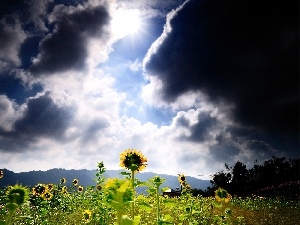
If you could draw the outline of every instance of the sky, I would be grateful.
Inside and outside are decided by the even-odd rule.
[[[148,158],[148,165],[145,171],[174,175],[179,173],[204,179],[210,179],[212,174],[224,169],[224,164],[234,165],[239,160],[251,168],[256,163],[261,163],[273,157],[299,158],[299,44],[298,1],[292,1],[186,0],[39,0],[1,0],[0,5],[0,167],[19,172],[56,168],[77,169],[96,169],[97,163],[103,161],[107,169],[119,169],[119,154],[126,149],[138,149]]]

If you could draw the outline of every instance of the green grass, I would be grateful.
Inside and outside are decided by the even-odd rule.
[[[159,196],[160,208],[159,216],[161,221],[160,224],[203,224],[207,225],[216,224],[234,224],[265,225],[269,224],[284,225],[295,225],[300,219],[299,213],[300,209],[300,203],[281,199],[255,198],[233,198],[230,202],[221,204],[213,197],[203,197],[199,196],[195,197],[187,193],[180,197],[172,198]],[[62,224],[118,224],[117,211],[107,199],[107,193],[104,186],[101,191],[94,191],[86,190],[82,193],[78,193],[75,186],[69,188],[69,192],[65,193],[59,192],[62,185],[55,185],[52,198],[44,201],[43,197],[30,194],[29,201],[21,205],[14,213],[14,219],[19,219],[12,224],[34,224],[38,225],[43,224],[53,225]],[[135,198],[135,214],[139,219],[141,224],[157,224],[157,199],[155,195],[137,195]],[[0,220],[5,220],[7,213],[7,190],[2,189],[1,192]],[[124,215],[131,216],[131,204],[125,205]],[[91,218],[85,222],[83,212],[88,209],[92,214]]]

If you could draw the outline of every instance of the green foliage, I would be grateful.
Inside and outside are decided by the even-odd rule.
[[[281,198],[267,198],[256,196],[242,198],[238,197],[232,197],[229,190],[221,188],[216,189],[213,197],[203,197],[199,195],[193,195],[186,180],[181,176],[179,180],[182,186],[181,195],[176,197],[162,196],[164,191],[161,187],[166,179],[156,176],[147,181],[140,181],[134,178],[134,173],[124,173],[124,179],[113,178],[109,179],[104,178],[105,168],[103,162],[98,163],[95,185],[84,187],[84,191],[79,192],[80,180],[76,180],[75,184],[66,187],[64,178],[56,184],[37,184],[29,193],[29,188],[17,185],[0,190],[0,225],[75,225],[79,224],[102,225],[165,225],[169,224],[178,225],[237,225],[256,224],[265,225],[269,224],[288,225],[296,224],[300,219],[299,213],[300,207],[300,201]],[[134,188],[145,184],[148,188],[148,195],[136,195]],[[243,164],[235,169],[244,169]],[[134,203],[134,213],[132,213],[132,203]]]
[[[213,188],[222,187],[229,191],[233,196],[248,196],[252,194],[257,194],[272,197],[281,196],[283,197],[296,198],[300,199],[300,188],[299,181],[300,175],[299,171],[300,165],[300,159],[292,159],[286,160],[283,156],[282,158],[272,157],[272,159],[267,160],[260,165],[256,164],[251,168],[247,169],[244,163],[237,161],[234,166],[231,167],[226,164],[224,165],[228,172],[220,171],[213,175],[211,182],[215,187]],[[290,187],[289,191],[283,191],[288,189]],[[285,189],[281,189],[283,185]]]

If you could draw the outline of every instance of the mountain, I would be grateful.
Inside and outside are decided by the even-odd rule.
[[[0,179],[0,187],[4,187],[8,185],[21,184],[25,186],[34,186],[39,183],[49,184],[48,183],[58,184],[61,178],[66,178],[67,182],[66,185],[68,186],[72,184],[73,179],[78,179],[80,185],[84,186],[88,186],[95,185],[96,174],[96,170],[89,170],[85,169],[75,170],[69,170],[58,168],[45,171],[34,171],[15,173],[12,171],[5,169],[0,169],[3,171],[4,175],[2,179]],[[147,181],[156,175],[166,179],[162,186],[163,187],[175,188],[179,187],[178,177],[170,175],[162,174],[158,174],[150,172],[145,172],[141,173],[137,173],[135,177],[142,181]],[[209,180],[203,180],[192,177],[187,176],[186,179],[188,183],[193,188],[205,190],[210,184]],[[107,178],[114,177],[122,178],[123,176],[119,173],[123,170],[108,170],[102,175]]]

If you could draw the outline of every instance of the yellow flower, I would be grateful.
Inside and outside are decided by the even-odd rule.
[[[96,186],[96,190],[99,191],[101,191],[102,187],[100,184],[97,184]]]
[[[60,184],[62,184],[66,183],[66,178],[61,178],[60,180]]]
[[[42,195],[42,196],[44,200],[50,200],[53,196],[54,195],[50,192],[47,192]]]
[[[83,219],[85,223],[91,222],[90,221],[92,217],[92,212],[89,210],[85,210],[83,213]]]
[[[143,170],[146,166],[147,159],[141,152],[134,149],[126,149],[128,150],[124,150],[120,155],[120,166],[124,168],[135,172],[139,172]]]
[[[228,203],[232,198],[232,197],[226,190],[222,188],[218,188],[215,192],[215,197],[216,201],[220,202],[223,201],[226,203]]]
[[[78,186],[78,190],[77,188],[78,192],[81,192],[79,193],[83,192],[84,189],[83,186]]]
[[[75,178],[72,182],[73,185],[76,186],[78,185],[78,180],[76,179]]]
[[[45,193],[47,190],[46,186],[43,184],[39,184],[35,186],[32,191],[33,193],[33,195],[38,196],[39,196]]]
[[[229,203],[227,202],[231,201],[232,197],[229,193],[225,199],[224,198],[225,203]]]
[[[184,186],[185,182],[186,184],[186,179],[184,175],[183,174],[179,174],[178,180],[180,184],[180,185]]]
[[[217,202],[221,202],[222,199],[218,196],[215,196],[215,198]]]
[[[48,184],[46,187],[48,191],[52,191],[54,187],[54,185],[52,184]]]
[[[179,174],[178,180],[180,184],[184,183],[185,181],[185,176],[183,174]]]
[[[4,173],[1,169],[0,171],[0,179],[3,178],[4,174]]]
[[[62,194],[63,193],[67,193],[67,187],[65,186],[64,185],[61,189]]]

